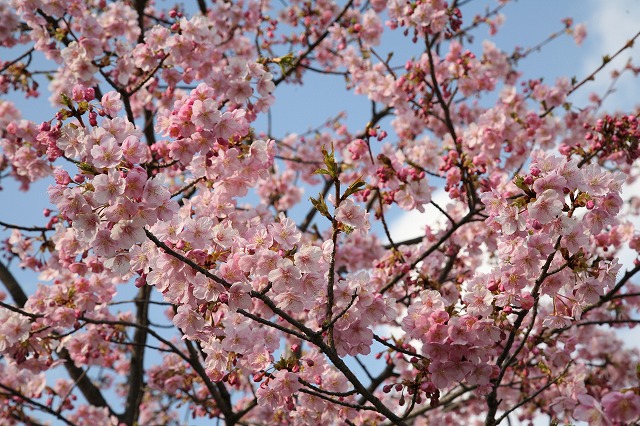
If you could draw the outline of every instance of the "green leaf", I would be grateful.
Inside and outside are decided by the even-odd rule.
[[[272,62],[278,64],[280,67],[283,74],[286,74],[288,68],[291,68],[294,64],[296,60],[296,59],[293,53],[288,53],[287,55],[280,57],[272,59]]]
[[[516,176],[514,179],[514,184],[520,189],[526,192],[530,191],[529,190],[529,186],[524,183],[524,177],[523,177],[520,175],[516,175]]]
[[[349,186],[345,191],[341,198],[343,200],[350,196],[351,195],[358,192],[363,189],[364,185],[365,187],[365,182],[359,178]]]
[[[311,174],[322,174],[331,175],[331,174],[328,170],[324,169],[318,169]]]
[[[82,162],[78,164],[78,168],[84,172],[96,175],[100,174],[91,164],[84,162]]]
[[[323,155],[323,161],[326,166],[326,170],[327,174],[335,180],[338,177],[339,171],[337,162],[335,160],[335,156],[333,144],[329,153],[323,145],[321,151]]]
[[[60,96],[61,100],[60,101],[61,104],[69,108],[72,108],[73,104],[73,102],[70,97],[63,93]]]
[[[320,192],[317,199],[310,196],[310,200],[312,204],[320,214],[330,219],[331,221],[331,216],[329,212],[324,198],[322,194]]]
[[[86,101],[81,101],[78,105],[78,113],[80,114],[84,114],[89,108],[89,103]]]

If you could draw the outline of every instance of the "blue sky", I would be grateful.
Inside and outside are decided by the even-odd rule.
[[[521,0],[505,6],[506,21],[495,38],[479,32],[476,43],[480,47],[482,37],[486,36],[501,48],[509,52],[517,46],[529,47],[543,40],[549,34],[562,28],[561,19],[571,16],[575,22],[587,24],[588,36],[584,44],[578,48],[569,35],[553,41],[540,52],[536,52],[521,62],[521,68],[529,78],[542,77],[550,84],[559,76],[564,75],[581,79],[598,66],[603,55],[613,53],[638,31],[640,19],[640,3],[632,0],[618,0],[614,2],[593,0]],[[276,102],[272,110],[274,135],[281,137],[291,133],[301,133],[320,124],[340,111],[346,111],[348,118],[346,122],[353,133],[363,129],[369,117],[370,104],[366,97],[345,93],[343,77],[330,77],[307,74],[304,86],[281,86],[275,92]],[[45,223],[41,212],[48,205],[46,189],[50,182],[36,182],[29,193],[20,192],[14,182],[4,179],[0,196],[0,220],[27,226]],[[15,96],[7,97],[23,111],[23,118],[39,121],[49,120],[56,111],[47,102],[46,84],[42,84],[42,98],[26,100]],[[605,108],[611,110],[629,110],[636,105],[640,88],[637,81],[623,77],[617,90],[607,101]],[[393,233],[396,239],[403,239],[419,228],[419,221],[427,221],[424,216],[397,214],[391,217]],[[577,104],[584,103],[590,92],[604,93],[608,85],[609,74],[606,70],[602,75],[574,95],[571,100]],[[410,55],[406,39],[395,34],[379,48],[382,58],[391,50],[398,52],[396,58]],[[25,286],[28,292],[35,287],[38,278],[11,265],[15,275]],[[494,5],[498,2],[473,2],[464,16],[466,23],[480,10],[474,3]],[[0,51],[4,60],[25,50],[22,46],[10,52]],[[259,121],[256,125],[258,131],[266,130],[266,123]],[[317,192],[309,191],[302,198],[306,199]],[[623,60],[612,63],[612,67],[623,65]],[[639,47],[634,47],[635,55],[640,58]],[[9,233],[0,230],[0,237],[5,238]]]

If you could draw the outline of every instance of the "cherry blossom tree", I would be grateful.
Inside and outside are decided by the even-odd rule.
[[[476,35],[499,30],[506,1],[491,3],[483,14],[468,13],[470,0],[226,1],[199,0],[186,7],[153,0],[5,0],[0,3],[0,43],[12,57],[0,60],[0,177],[33,192],[33,182],[47,180],[50,204],[40,224],[0,222],[5,231],[0,266],[0,415],[4,424],[131,425],[185,425],[184,412],[194,419],[217,419],[227,425],[358,425],[497,424],[548,416],[554,424],[586,421],[595,425],[629,424],[640,420],[640,351],[626,347],[614,330],[636,325],[640,287],[632,281],[640,269],[640,238],[632,222],[640,212],[640,198],[625,191],[638,175],[638,110],[606,113],[601,107],[607,91],[578,106],[573,99],[598,74],[609,72],[611,60],[631,48],[638,35],[607,56],[591,75],[551,83],[520,72],[521,61],[559,36],[583,40],[586,28],[567,19],[537,45],[508,52]],[[370,102],[370,117],[354,127],[341,115],[318,118],[318,127],[304,134],[275,134],[270,127],[271,108],[281,88],[338,76],[349,92]],[[427,209],[438,217],[415,238],[396,242],[389,229],[390,215]],[[29,121],[11,99],[43,96],[42,75],[48,77],[47,95],[56,109],[45,122]],[[16,265],[33,272],[38,287],[17,280]],[[639,72],[630,61],[610,77]],[[637,262],[622,265],[621,252],[632,252]],[[389,35],[396,41],[386,55]]]

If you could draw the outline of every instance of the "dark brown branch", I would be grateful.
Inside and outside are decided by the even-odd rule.
[[[26,404],[32,405],[35,408],[54,416],[62,421],[66,424],[72,426],[76,425],[56,411],[45,405],[40,403],[33,399],[24,395],[20,392],[10,387],[0,383],[0,387],[6,391],[11,395],[20,399]]]
[[[608,301],[612,300],[614,297],[620,290],[634,275],[640,271],[640,265],[636,265],[633,269],[626,271],[625,274],[619,281],[614,288],[611,289],[607,294],[603,295],[597,303],[584,309],[583,315],[587,313],[592,310],[601,306]]]
[[[319,398],[334,404],[351,408],[358,410],[363,410],[374,411],[375,409],[374,407],[357,404],[348,403],[344,401],[340,398],[341,399],[335,399],[325,395],[322,393],[314,391],[309,389],[301,388],[298,392],[304,393],[315,396]]]
[[[310,340],[303,334],[278,324],[257,316],[253,314],[242,309],[238,309],[237,312],[246,317],[264,325],[274,328],[283,332],[299,338],[306,341]]]
[[[6,70],[24,58],[30,55],[36,50],[32,47],[26,52],[14,60],[4,65],[2,69],[0,69],[0,73],[4,72]]]
[[[43,315],[39,314],[35,314],[28,312],[27,312],[22,309],[13,306],[4,302],[0,301],[0,307],[2,307],[11,311],[30,318],[34,320],[38,318],[43,317]]]
[[[197,0],[199,9],[202,14],[206,16],[207,12],[207,8],[205,2],[205,0]]]
[[[397,251],[397,246],[393,240],[390,233],[384,214],[384,206],[382,198],[380,193],[380,189],[376,188],[378,203],[379,201],[380,215],[380,219],[382,223],[385,234],[389,242],[389,244],[394,251]]]
[[[419,358],[423,358],[425,357],[421,355],[414,352],[412,352],[401,347],[399,347],[389,343],[384,339],[380,337],[376,334],[374,334],[373,337],[377,342],[393,350],[404,354],[413,357]]]
[[[65,361],[64,365],[69,375],[76,383],[86,400],[91,404],[98,407],[107,407],[111,414],[115,414],[104,398],[101,392],[84,373],[84,370],[75,365],[68,352],[64,348],[58,352],[61,359]],[[24,307],[28,299],[21,287],[10,272],[2,262],[0,262],[0,278],[16,303],[20,308]]]
[[[394,367],[396,366],[392,363],[386,365],[385,369],[376,377],[372,379],[367,389],[372,393],[377,389],[379,385],[383,383],[386,379],[397,375],[397,373],[393,373]],[[362,396],[358,403],[364,403],[364,399]]]
[[[629,40],[616,52],[611,56],[607,56],[603,59],[603,63],[599,67],[586,77],[578,83],[573,86],[567,93],[567,97],[577,90],[582,86],[588,82],[594,80],[596,75],[609,64],[610,64],[612,60],[618,56],[623,52],[628,49],[633,47],[635,41],[640,35],[640,30]],[[545,110],[540,116],[542,118],[552,112],[555,107],[552,107]]]
[[[436,250],[455,233],[456,230],[465,224],[471,221],[476,212],[472,208],[464,217],[445,232],[440,239],[411,263],[410,270],[412,270],[423,260]],[[386,284],[380,291],[381,295],[385,293],[403,278],[406,274],[406,271],[397,275]]]
[[[16,304],[21,308],[25,305],[28,299],[27,296],[13,275],[4,264],[4,263],[0,261],[0,279],[7,289],[11,295]]]
[[[144,23],[145,15],[144,11],[146,7],[147,0],[135,0],[134,5],[138,16],[137,21],[140,32],[137,42],[140,43],[144,43],[145,30]]]
[[[11,224],[1,221],[0,222],[0,226],[2,226],[6,228],[34,232],[45,232],[53,230],[48,228],[42,227],[35,227],[37,226],[29,227]]]
[[[302,233],[306,232],[313,219],[318,211],[315,206],[310,209],[305,218],[303,222],[299,227],[299,229]],[[333,184],[333,181],[329,180],[326,180],[322,192],[322,198],[324,199],[327,195]]]
[[[106,407],[112,415],[117,415],[107,402],[99,389],[93,383],[90,378],[86,375],[86,371],[75,364],[66,348],[62,348],[58,352],[59,357],[64,360],[66,369],[69,375],[90,405],[97,407]]]
[[[544,386],[540,387],[537,391],[525,398],[524,398],[515,405],[506,411],[496,420],[496,424],[500,424],[509,414],[532,400],[553,385],[563,378],[566,373],[571,365],[573,361],[570,361],[561,373],[554,379],[547,382]]]
[[[192,343],[187,339],[185,342],[189,354],[190,364],[194,369],[203,379],[204,383],[219,409],[224,414],[227,425],[233,424],[236,420],[231,420],[235,417],[231,407],[221,396],[219,390],[207,375],[199,359],[198,354]]]
[[[147,338],[148,322],[148,312],[149,304],[147,303],[150,297],[150,286],[145,285],[139,289],[136,304],[136,322],[142,326],[135,330],[133,338],[134,346],[132,352],[129,371],[128,392],[125,407],[125,411],[122,417],[123,421],[127,424],[137,424],[140,411],[140,407],[144,394],[144,362],[145,346]]]
[[[395,424],[403,426],[407,424],[402,420],[360,382],[358,378],[337,354],[335,350],[323,341],[322,335],[313,331],[300,322],[296,320],[275,305],[271,299],[260,293],[252,292],[252,296],[261,300],[277,315],[297,328],[307,336],[309,341],[325,354],[333,364],[365,399],[376,407],[381,415],[385,416]]]
[[[500,372],[497,378],[492,380],[493,386],[492,390],[487,396],[487,406],[488,410],[485,422],[485,426],[494,426],[497,424],[495,418],[500,402],[497,398],[498,388],[510,364],[524,347],[528,336],[533,326],[537,312],[537,304],[540,286],[548,276],[548,271],[560,245],[561,237],[558,237],[554,246],[554,251],[549,254],[544,264],[532,290],[531,294],[536,302],[533,309],[533,318],[531,324],[517,349],[509,357],[509,353],[515,341],[516,336],[525,318],[530,310],[523,309],[518,315],[508,336],[501,354],[496,361],[496,365],[500,367]],[[508,362],[504,361],[509,358]]]
[[[318,38],[315,42],[311,43],[304,53],[301,54],[287,70],[283,72],[282,76],[275,80],[274,79],[274,84],[277,86],[285,80],[292,72],[296,70],[301,63],[313,52],[316,48],[329,34],[328,28],[339,22],[351,6],[353,1],[354,0],[349,0],[344,7],[338,16],[328,25],[326,30]]]
[[[219,277],[214,275],[206,269],[198,264],[170,248],[149,231],[145,228],[145,232],[147,236],[154,244],[160,248],[166,253],[180,260],[184,263],[191,267],[196,271],[200,272],[207,277],[222,285],[228,289],[232,285],[225,280]]]
[[[199,178],[198,178],[171,194],[171,198],[173,198],[181,194],[182,193],[187,191],[193,187],[198,183],[207,179],[204,176]]]
[[[308,382],[301,378],[298,378],[298,381],[305,386],[316,392],[324,394],[330,396],[345,397],[350,396],[356,394],[356,390],[352,390],[344,392],[339,392],[326,390],[318,387]]]

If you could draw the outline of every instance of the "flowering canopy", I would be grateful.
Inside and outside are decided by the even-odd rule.
[[[621,250],[640,251],[640,238],[627,218],[638,214],[640,200],[623,192],[638,174],[638,112],[601,115],[599,97],[586,105],[572,106],[571,95],[609,62],[582,81],[560,79],[553,86],[520,74],[517,63],[532,50],[508,53],[488,41],[474,45],[472,34],[483,26],[497,32],[504,1],[476,18],[464,16],[466,2],[433,0],[309,1],[198,1],[196,11],[147,0],[11,0],[0,3],[0,42],[16,59],[0,61],[0,93],[40,96],[38,64],[55,64],[47,90],[58,111],[42,124],[26,120],[13,102],[0,98],[0,178],[16,180],[26,192],[36,180],[47,180],[51,206],[42,225],[0,223],[10,234],[3,245],[0,278],[6,290],[0,298],[0,414],[7,424],[39,424],[43,418],[70,425],[180,424],[184,406],[193,418],[217,418],[232,424],[499,424],[513,415],[528,421],[544,414],[556,422],[588,421],[593,424],[623,424],[640,419],[640,352],[626,348],[610,328],[633,326],[640,292],[632,281],[640,264],[624,265],[618,260]],[[343,76],[349,89],[371,101],[371,117],[352,130],[340,114],[308,134],[274,135],[264,123],[281,85],[304,84],[310,74]],[[439,216],[416,239],[393,241],[386,218],[399,210],[424,212],[427,206]],[[6,265],[12,261],[39,274],[37,290],[28,295]],[[380,55],[386,33],[404,35],[410,59]],[[580,44],[586,30],[567,19],[554,38],[566,32]],[[435,201],[436,190],[448,193],[446,203]]]

